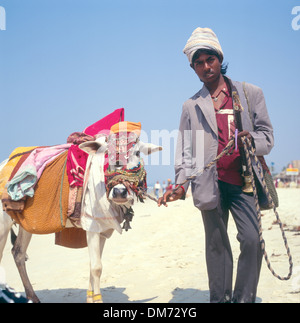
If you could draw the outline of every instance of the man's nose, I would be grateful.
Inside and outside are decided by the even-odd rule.
[[[207,62],[205,62],[203,67],[204,67],[205,72],[210,71],[211,67],[210,66]]]

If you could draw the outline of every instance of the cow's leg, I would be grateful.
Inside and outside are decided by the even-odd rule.
[[[102,254],[106,238],[100,235],[100,233],[87,232],[87,237],[88,247],[90,259],[90,280],[89,289],[87,293],[87,302],[90,303],[94,302],[98,303],[102,302],[102,299],[100,289],[100,279],[102,271],[102,261],[101,263]]]
[[[0,201],[0,264],[3,255],[3,251],[5,247],[8,235],[12,226],[13,222],[9,216],[4,212],[2,210],[2,205]]]
[[[12,250],[12,253],[17,267],[24,287],[27,298],[31,300],[35,303],[39,303],[40,302],[34,291],[27,274],[25,262],[26,258],[26,252],[32,236],[32,234],[27,232],[20,225],[19,227],[19,231],[17,239]]]

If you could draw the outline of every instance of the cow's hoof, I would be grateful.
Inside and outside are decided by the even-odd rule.
[[[93,296],[93,303],[103,303],[102,296],[101,294],[97,294]]]
[[[87,298],[86,303],[89,303],[87,304],[92,303],[93,303],[93,300],[94,292],[89,290],[87,292]]]

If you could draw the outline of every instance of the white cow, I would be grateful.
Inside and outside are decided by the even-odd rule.
[[[126,186],[122,184],[118,184],[110,190],[108,198],[107,197],[104,174],[105,153],[107,149],[107,138],[102,136],[95,141],[86,142],[80,145],[80,148],[86,151],[89,155],[87,163],[84,184],[82,204],[81,227],[86,231],[89,255],[90,257],[90,276],[89,289],[87,293],[87,302],[102,302],[100,290],[100,280],[102,269],[101,258],[106,238],[109,238],[116,229],[120,234],[122,231],[120,224],[124,219],[124,214],[126,214],[126,210],[130,210],[134,200],[134,193]],[[32,235],[19,226],[19,231],[17,239],[12,250],[13,256],[21,277],[25,290],[27,298],[35,302],[40,302],[34,291],[27,275],[25,263],[26,251],[30,242]],[[143,144],[137,137],[137,141],[129,156],[127,168],[133,168],[139,164],[141,160],[139,153],[150,154],[163,148],[150,144]],[[11,217],[2,210],[2,205],[0,200],[0,264],[8,235],[13,224]],[[4,167],[5,163],[1,163],[0,166]],[[118,165],[114,166],[118,170]]]

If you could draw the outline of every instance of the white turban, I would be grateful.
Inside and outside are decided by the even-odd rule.
[[[217,37],[215,33],[209,28],[203,28],[197,27],[193,32],[190,38],[189,38],[183,51],[187,56],[189,60],[190,64],[192,64],[192,60],[193,56],[197,50],[202,49],[208,49],[216,51],[219,55],[222,63],[223,59],[223,52],[221,46]]]

